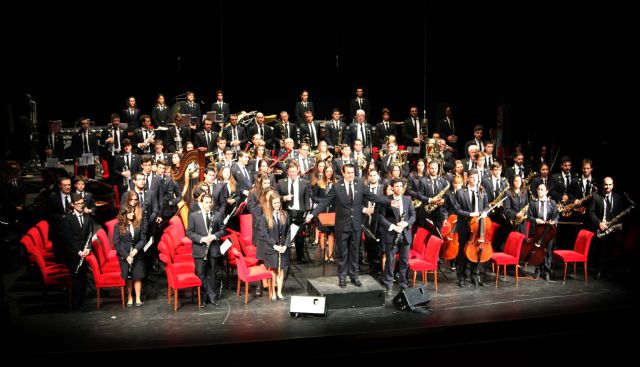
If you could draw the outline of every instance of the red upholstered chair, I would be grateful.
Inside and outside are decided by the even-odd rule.
[[[415,234],[413,240],[412,245],[410,250],[409,259],[424,259],[424,254],[428,237],[431,235],[429,231],[423,227],[419,227]]]
[[[105,159],[101,159],[101,164],[103,172],[102,177],[105,180],[110,178],[109,169],[109,167],[107,162]]]
[[[234,248],[229,249],[236,258],[237,269],[238,271],[237,294],[238,298],[240,295],[241,280],[245,282],[245,304],[248,304],[249,282],[267,280],[269,284],[269,301],[272,297],[271,290],[271,284],[272,274],[263,264],[249,267],[246,264],[245,259],[241,252]]]
[[[43,220],[36,224],[36,228],[37,228],[41,235],[46,249],[52,249],[52,243],[48,237],[49,231],[49,225],[47,221]]]
[[[257,252],[256,246],[252,242],[253,231],[252,226],[252,214],[245,214],[239,216],[240,226],[240,232],[239,236],[240,244],[242,247],[243,254],[248,257],[255,257]]]
[[[119,211],[120,209],[120,195],[118,185],[113,185],[114,195],[114,197],[116,205],[116,210]]]
[[[168,297],[168,304],[171,304],[171,291],[173,288],[174,302],[174,311],[177,311],[178,305],[178,290],[186,288],[197,288],[198,300],[198,308],[201,302],[201,292],[200,288],[202,284],[201,280],[196,276],[194,263],[173,263],[168,255],[168,249],[166,244],[161,240],[158,245],[160,260],[164,263],[168,282],[168,289],[167,293]]]
[[[88,262],[94,278],[97,295],[97,309],[100,309],[100,297],[102,288],[110,288],[119,287],[121,291],[121,301],[123,309],[125,305],[124,289],[125,283],[121,276],[121,272],[103,272],[93,252],[84,259]],[[95,241],[94,241],[94,248],[96,245]]]
[[[437,278],[438,266],[438,258],[441,246],[444,241],[436,236],[430,236],[425,249],[424,256],[422,259],[409,259],[409,270],[413,272],[413,286],[415,286],[417,276],[417,272],[421,272],[423,281],[426,286],[428,282],[427,272],[434,272],[434,279],[435,289],[437,292],[438,286]]]
[[[26,235],[30,237],[33,242],[34,246],[38,249],[39,253],[48,261],[55,261],[55,256],[51,248],[46,248],[46,243],[45,245],[44,239],[41,233],[37,227],[33,227],[28,230]]]
[[[105,225],[107,229],[108,238],[110,246],[110,248],[114,249],[113,238],[114,229],[118,222],[117,218],[109,221],[105,223]]]
[[[558,258],[564,262],[564,274],[563,283],[566,282],[567,272],[567,266],[570,262],[574,263],[573,271],[574,277],[577,275],[576,266],[578,262],[584,263],[584,277],[585,283],[588,282],[587,265],[589,249],[594,233],[583,229],[579,232],[575,242],[573,250],[557,250],[553,251],[554,258]]]
[[[24,235],[20,241],[28,253],[30,262],[37,268],[42,276],[42,282],[45,291],[50,288],[65,289],[69,290],[69,305],[71,305],[71,296],[70,292],[71,288],[71,277],[67,267],[63,264],[58,264],[46,261],[35,244],[30,236]]]
[[[491,257],[490,261],[492,262],[492,271],[495,271],[495,277],[496,287],[498,284],[498,279],[500,270],[500,266],[503,266],[504,272],[504,277],[506,280],[506,265],[515,265],[515,272],[516,286],[519,280],[518,265],[523,240],[525,239],[525,235],[521,233],[513,231],[507,237],[505,244],[504,252],[494,252]],[[497,271],[493,266],[497,265]]]
[[[112,240],[109,240],[107,233],[101,228],[95,233],[99,241],[101,250],[104,257],[107,262],[119,261],[117,257],[117,253],[112,244]]]
[[[492,222],[492,224],[489,232],[487,238],[488,241],[492,241],[493,237],[496,232],[501,226],[501,225],[496,222]]]

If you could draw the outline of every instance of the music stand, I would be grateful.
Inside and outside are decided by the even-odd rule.
[[[318,218],[319,222],[325,227],[335,227],[335,221],[336,213],[319,213]],[[328,245],[328,234],[323,232],[324,237],[324,241],[322,261],[323,267],[323,277],[325,277],[325,266],[326,264],[324,260],[326,256],[326,253]],[[335,249],[335,243],[334,245],[334,251]]]

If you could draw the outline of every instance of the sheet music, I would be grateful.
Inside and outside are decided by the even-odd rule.
[[[83,166],[94,165],[94,157],[92,153],[85,153],[79,158],[78,163],[79,166]]]
[[[293,239],[297,233],[300,227],[297,225],[292,223],[290,226],[290,237],[292,241]]]
[[[228,239],[221,244],[220,249],[221,253],[224,255],[227,251],[232,245],[232,242]]]
[[[150,237],[148,242],[145,245],[143,249],[144,253],[145,251],[146,253],[149,248],[153,243],[153,237],[154,236]]]
[[[48,158],[46,161],[46,167],[49,168],[58,168],[59,164],[59,162],[58,158]]]

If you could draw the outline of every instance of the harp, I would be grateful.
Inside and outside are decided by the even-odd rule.
[[[179,215],[185,225],[185,229],[187,227],[189,210],[189,202],[191,198],[192,184],[191,176],[194,172],[198,172],[198,177],[197,181],[201,181],[204,179],[205,163],[205,158],[206,148],[202,147],[188,152],[183,156],[180,162],[180,167],[178,171],[172,173],[172,178],[177,182],[184,181],[184,187],[182,193],[182,199],[178,206],[178,211],[175,215]]]

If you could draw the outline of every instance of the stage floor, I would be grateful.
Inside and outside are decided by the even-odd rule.
[[[210,348],[244,353],[271,348],[292,347],[288,353],[300,353],[310,357],[323,359],[341,355],[374,357],[381,353],[391,353],[396,350],[455,349],[462,345],[475,346],[551,339],[554,345],[573,344],[577,338],[594,337],[605,329],[608,339],[617,334],[612,331],[638,321],[638,304],[632,284],[591,279],[586,285],[579,270],[578,280],[570,279],[564,285],[559,270],[555,280],[549,281],[521,278],[518,287],[511,275],[494,287],[494,274],[487,273],[484,287],[476,289],[469,285],[464,288],[457,287],[454,274],[447,272],[448,280],[439,275],[439,290],[435,292],[431,275],[428,287],[431,296],[430,313],[415,313],[396,310],[391,303],[393,296],[386,296],[385,306],[379,307],[329,310],[326,317],[292,318],[289,313],[291,295],[307,295],[307,290],[290,277],[285,286],[286,301],[271,302],[266,293],[261,297],[250,295],[248,304],[244,305],[244,295],[236,298],[234,281],[231,289],[224,288],[220,306],[209,305],[204,309],[196,308],[197,299],[191,300],[191,291],[182,292],[180,298],[181,308],[176,312],[167,304],[166,281],[163,274],[154,276],[145,286],[143,307],[121,308],[119,290],[103,291],[104,302],[100,311],[95,308],[95,292],[88,293],[85,313],[68,313],[62,292],[50,292],[46,299],[30,285],[26,276],[10,279],[17,274],[5,275],[12,344],[8,345],[13,353],[29,352],[28,357],[54,357],[76,352],[110,353],[115,350],[137,356],[139,351],[152,349],[155,356],[163,356],[169,353],[199,353]],[[297,269],[296,276],[306,286],[306,278],[322,276],[322,267],[304,263]],[[337,281],[335,265],[326,265],[326,274]]]

